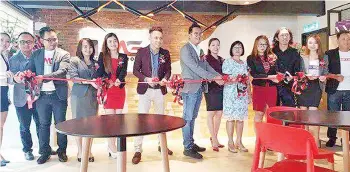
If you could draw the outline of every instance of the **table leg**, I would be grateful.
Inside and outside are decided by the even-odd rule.
[[[82,140],[82,152],[81,163],[80,172],[87,172],[88,168],[88,160],[90,152],[89,148],[90,146],[91,138],[85,137],[83,137]]]
[[[350,172],[349,161],[349,131],[343,130],[342,131],[342,137],[343,153],[343,160],[344,172]]]
[[[126,172],[126,156],[127,158],[126,149],[126,137],[118,137],[117,140],[117,172]]]
[[[163,168],[163,172],[170,172],[169,163],[168,154],[167,141],[166,137],[166,133],[161,133],[160,136],[161,152],[162,158]]]

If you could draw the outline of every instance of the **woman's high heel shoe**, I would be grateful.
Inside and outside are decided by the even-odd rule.
[[[112,151],[108,146],[109,157],[113,157],[111,158],[116,159],[117,157],[117,153]]]
[[[228,151],[233,153],[237,153],[238,152],[233,143],[232,146],[233,146],[231,149],[230,144],[228,144]]]
[[[243,145],[237,146],[239,145],[234,146],[237,147],[235,148],[242,152],[248,152],[248,148],[247,150]]]
[[[210,139],[213,151],[219,152],[219,147],[217,147],[213,146],[212,138],[210,136]]]
[[[218,148],[224,148],[225,146],[219,143],[218,146]],[[210,137],[210,140],[212,144],[212,137]]]

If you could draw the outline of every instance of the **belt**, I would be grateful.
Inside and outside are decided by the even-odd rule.
[[[160,89],[160,85],[157,85],[153,87],[149,85],[148,84],[148,88],[153,89]]]
[[[50,95],[56,93],[55,89],[54,91],[41,91],[40,94],[45,95]]]

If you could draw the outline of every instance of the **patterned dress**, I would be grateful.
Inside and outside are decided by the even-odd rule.
[[[248,117],[248,94],[243,95],[239,95],[238,92],[238,88],[240,88],[244,87],[244,85],[240,83],[234,83],[230,85],[228,84],[224,86],[223,99],[223,112],[224,118],[230,121],[235,120],[237,120],[242,121],[247,119]],[[232,77],[237,77],[240,73],[241,75],[245,74],[248,75],[248,69],[247,64],[248,63],[244,62],[242,64],[237,62],[231,58],[224,60],[224,62],[222,68],[222,72],[231,76]]]

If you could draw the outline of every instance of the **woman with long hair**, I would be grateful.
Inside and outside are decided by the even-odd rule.
[[[267,108],[270,107],[276,106],[277,100],[277,88],[276,86],[278,82],[276,78],[276,66],[275,62],[277,57],[272,51],[270,47],[268,38],[264,35],[260,35],[255,39],[253,49],[251,53],[247,58],[247,63],[249,67],[251,76],[253,77],[252,83],[253,87],[253,93],[252,97],[253,103],[253,109],[255,112],[254,122],[261,122],[265,113]],[[258,78],[271,78],[268,80],[263,80]]]
[[[105,37],[102,47],[102,51],[99,56],[99,64],[104,68],[104,72],[103,76],[107,76],[110,81],[109,88],[107,92],[107,97],[104,106],[106,114],[121,114],[123,110],[124,106],[126,93],[125,90],[125,82],[125,78],[127,74],[128,58],[126,54],[119,53],[119,40],[116,34],[112,33],[108,33]],[[108,149],[109,155],[116,159],[117,156],[117,149],[115,144],[116,140],[115,138],[109,138],[108,141]]]
[[[0,53],[1,57],[0,62],[0,85],[1,89],[0,92],[1,98],[0,107],[1,111],[0,116],[0,166],[5,166],[10,161],[6,161],[2,155],[1,154],[1,149],[3,138],[3,128],[7,118],[9,106],[10,104],[8,93],[9,89],[8,84],[8,78],[14,77],[13,76],[12,72],[9,71],[9,58],[8,49],[10,45],[10,40],[11,40],[10,36],[6,33],[0,33]]]
[[[221,144],[220,144],[217,137],[220,126],[221,119],[222,115],[223,103],[223,86],[221,86],[214,82],[210,82],[212,83],[208,83],[208,93],[205,93],[205,97],[207,108],[208,117],[207,118],[207,123],[209,131],[211,136],[210,139],[212,146],[213,151],[219,152],[219,148],[223,148],[225,146]],[[205,58],[211,67],[217,72],[221,74],[222,74],[222,65],[224,61],[224,59],[218,55],[220,47],[220,42],[218,38],[211,38],[209,41],[208,48],[208,52]]]
[[[322,95],[322,88],[324,87],[324,83],[326,79],[325,75],[328,74],[328,56],[324,54],[324,53],[321,47],[321,41],[319,35],[312,35],[307,38],[307,42],[305,52],[302,56],[301,66],[302,70],[306,75],[308,79],[307,86],[305,90],[301,91],[301,95],[296,95],[297,99],[297,103],[301,110],[317,110],[319,106]],[[319,138],[319,132],[320,126],[310,127],[310,131],[315,135],[316,142],[320,147]]]

